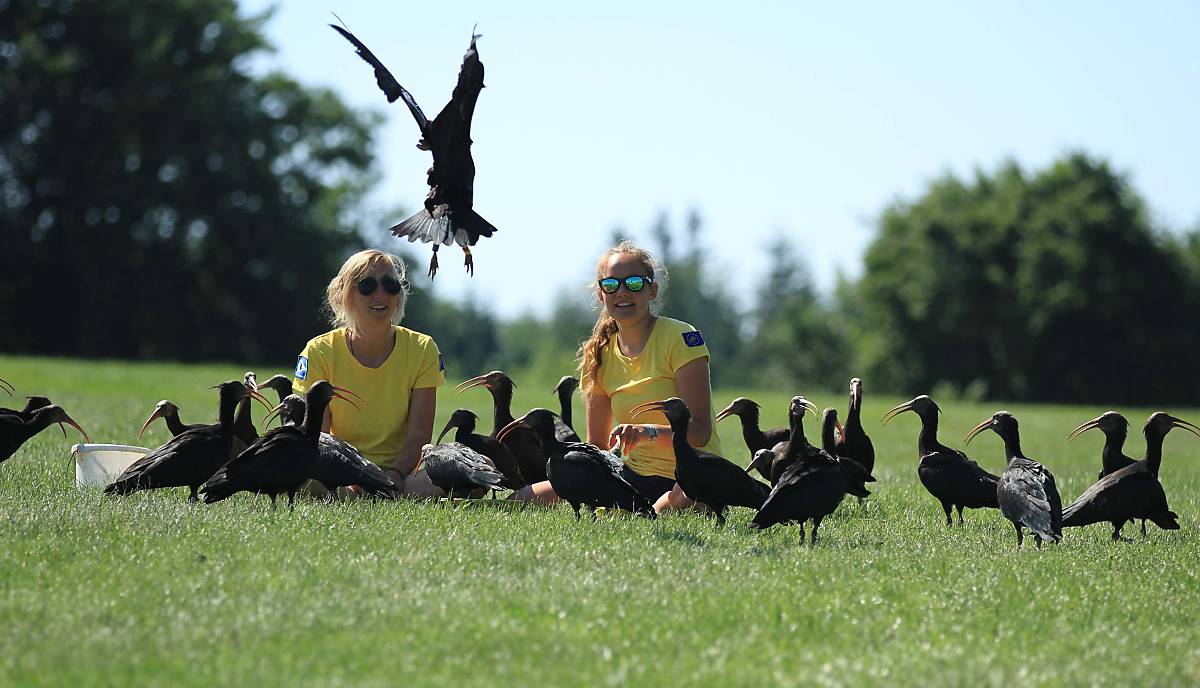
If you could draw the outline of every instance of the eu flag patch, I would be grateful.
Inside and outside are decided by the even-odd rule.
[[[703,346],[705,342],[700,331],[689,331],[682,334],[685,344],[689,347],[694,347]]]
[[[308,365],[308,359],[303,356],[299,356],[297,362],[294,374],[295,379],[305,380],[307,375]]]
[[[445,372],[444,354],[439,353],[439,372]]]

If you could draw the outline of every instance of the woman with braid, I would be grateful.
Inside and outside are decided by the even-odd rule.
[[[717,454],[721,451],[713,420],[708,350],[700,332],[687,323],[657,315],[666,281],[666,270],[650,253],[625,240],[602,255],[597,265],[595,295],[602,308],[590,338],[582,343],[579,352],[581,386],[585,402],[588,443],[607,448],[619,442],[623,448],[626,480],[659,510],[684,508],[693,504],[674,481],[675,462],[671,428],[660,411],[645,423],[632,423],[632,409],[643,403],[679,396],[693,413],[687,439],[692,446]],[[524,487],[513,497],[546,503],[558,501],[548,481]]]

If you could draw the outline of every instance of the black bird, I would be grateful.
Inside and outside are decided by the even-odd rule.
[[[870,474],[873,470],[875,462],[875,456],[873,444],[863,428],[861,420],[862,396],[862,381],[858,378],[852,378],[849,384],[849,402],[845,425],[841,426],[837,450],[837,456],[850,459],[858,463]]]
[[[939,406],[927,395],[921,395],[888,411],[882,419],[884,426],[901,412],[912,411],[920,417],[922,425],[918,441],[919,466],[918,475],[926,490],[940,502],[945,513],[947,527],[953,525],[951,514],[952,507],[957,510],[959,526],[963,524],[962,508],[999,508],[997,497],[997,487],[1000,477],[986,471],[964,453],[941,444],[937,438]]]
[[[820,522],[835,510],[845,495],[846,489],[844,474],[837,460],[826,452],[809,444],[804,437],[801,421],[807,401],[803,397],[797,396],[792,399],[789,410],[792,432],[787,444],[790,461],[749,526],[753,529],[766,529],[778,524],[795,522],[799,524],[801,544],[804,542],[804,523],[810,519],[814,522],[810,543],[815,545]]]
[[[755,480],[743,469],[719,455],[698,450],[689,444],[687,434],[691,419],[690,410],[682,399],[672,397],[663,401],[641,404],[633,409],[633,419],[643,414],[658,411],[665,415],[671,427],[673,436],[672,442],[676,460],[675,479],[687,497],[710,507],[716,517],[718,526],[724,526],[729,506],[740,506],[760,510],[771,488]]]
[[[366,495],[383,499],[395,499],[399,497],[399,489],[380,467],[367,459],[349,442],[325,432],[321,432],[318,447],[318,459],[312,471],[312,478],[323,484],[330,491],[342,486],[359,486]],[[304,398],[296,394],[289,394],[272,411],[278,411],[281,420],[285,425],[299,426],[303,424],[306,407]]]
[[[753,458],[762,449],[772,450],[777,444],[787,441],[790,434],[790,428],[778,428],[765,431],[760,429],[760,406],[752,400],[744,397],[737,397],[715,417],[715,423],[731,416],[737,416],[741,423],[744,442]],[[770,461],[760,464],[752,461],[751,465],[757,468],[764,479],[770,479]]]
[[[47,397],[41,396],[27,396],[26,403],[23,408],[19,410],[4,408],[0,408],[0,417],[7,416],[13,416],[27,421],[31,419],[34,411],[51,405],[52,403]]]
[[[216,386],[219,391],[219,422],[212,425],[203,425],[180,433],[163,445],[130,465],[115,481],[106,487],[105,493],[125,495],[140,490],[185,486],[190,488],[189,502],[196,502],[198,489],[230,459],[234,441],[234,416],[237,405],[245,398],[257,394],[242,382],[231,380]]]
[[[514,383],[503,371],[494,371],[465,381],[456,387],[456,394],[477,386],[484,386],[493,397],[493,428],[491,436],[503,442],[516,459],[523,479],[529,484],[548,480],[546,464],[548,453],[542,444],[536,431],[527,426],[515,426],[501,438],[499,432],[514,420],[511,410]]]
[[[797,458],[809,453],[820,450],[807,441],[803,428],[803,418],[807,410],[817,414],[816,406],[799,394],[789,406],[789,436],[782,442],[778,443],[771,448],[771,455],[757,453],[745,470],[756,469],[768,479],[772,486],[777,484],[783,473]]]
[[[564,442],[578,442],[582,440],[575,431],[572,421],[572,396],[579,383],[578,378],[571,376],[563,376],[552,391],[558,396],[561,410],[560,417],[556,422],[556,438]]]
[[[547,409],[533,409],[500,430],[500,439],[523,427],[534,430],[544,445],[550,449],[547,464],[548,478],[555,493],[570,504],[579,520],[581,504],[592,508],[594,518],[596,507],[620,508],[652,519],[656,517],[653,506],[629,484],[622,474],[623,462],[613,454],[586,443],[562,443],[554,435],[554,413]]]
[[[456,430],[454,441],[464,445],[487,458],[490,462],[504,477],[499,486],[507,489],[516,490],[527,484],[522,475],[516,459],[508,448],[501,442],[492,437],[475,434],[477,415],[467,409],[456,409],[437,438],[439,444],[445,435],[453,426]]]
[[[206,503],[214,503],[227,498],[236,492],[245,491],[268,494],[274,507],[278,495],[286,492],[290,509],[294,507],[294,497],[307,480],[314,479],[318,470],[320,437],[324,413],[332,399],[341,399],[358,408],[356,404],[340,392],[353,393],[321,379],[313,384],[305,398],[306,408],[301,426],[286,425],[272,429],[258,438],[243,452],[223,466],[201,488]]]
[[[183,432],[204,426],[200,424],[185,424],[181,421],[177,405],[170,401],[164,399],[157,403],[154,410],[140,428],[138,438],[143,437],[145,431],[153,421],[159,418],[163,418],[173,438]]]
[[[9,414],[0,414],[0,462],[7,460],[27,441],[52,424],[59,424],[66,436],[64,424],[69,424],[81,433],[89,444],[90,439],[84,429],[68,415],[62,407],[53,404],[33,410],[27,417],[23,417],[16,412]]]
[[[1045,466],[1025,456],[1021,451],[1018,423],[1015,417],[1007,411],[998,411],[970,431],[963,440],[967,445],[974,436],[988,429],[993,430],[1004,442],[1007,467],[1001,476],[997,488],[997,497],[1001,513],[1012,523],[1017,532],[1017,547],[1021,546],[1023,538],[1022,527],[1028,527],[1036,537],[1039,550],[1043,541],[1059,542],[1062,537],[1063,517],[1061,501],[1053,475]]]
[[[1129,424],[1126,418],[1116,411],[1108,411],[1076,428],[1067,437],[1068,444],[1088,429],[1099,428],[1105,436],[1105,442],[1101,454],[1102,468],[1098,475],[1098,480],[1121,469],[1136,463],[1136,460],[1123,454],[1123,447],[1127,437]],[[1145,519],[1142,519],[1142,533],[1146,534]]]
[[[429,121],[413,97],[361,41],[344,28],[330,25],[355,46],[360,57],[373,67],[378,85],[390,103],[402,98],[420,128],[421,136],[417,148],[432,152],[433,164],[427,174],[430,189],[421,211],[390,229],[395,236],[434,245],[428,275],[433,278],[438,270],[437,252],[440,244],[456,243],[464,250],[464,264],[468,273],[473,275],[473,260],[470,249],[482,237],[490,237],[497,229],[473,210],[473,187],[475,168],[471,152],[470,132],[476,101],[484,85],[484,68],[477,52],[476,41],[481,35],[473,34],[449,102],[433,120]]]
[[[237,453],[249,446],[259,435],[257,430],[253,423],[250,404],[252,396],[246,395],[239,404],[236,412],[234,424],[235,448],[240,449]],[[258,392],[255,372],[247,371],[244,375],[243,381],[247,389]]]
[[[291,378],[281,374],[276,374],[264,382],[258,385],[259,390],[266,389],[272,389],[276,392],[281,403],[289,396],[293,394],[293,382]]]
[[[1090,487],[1063,511],[1063,527],[1072,527],[1107,521],[1113,525],[1113,540],[1121,540],[1120,530],[1127,521],[1142,519],[1142,534],[1146,534],[1145,521],[1150,520],[1164,530],[1179,530],[1178,515],[1169,508],[1166,496],[1157,475],[1157,469],[1160,464],[1163,439],[1172,428],[1179,427],[1200,436],[1200,428],[1188,422],[1160,412],[1151,415],[1144,428],[1147,444],[1147,457],[1103,477]],[[1093,423],[1100,418],[1083,425],[1083,430],[1103,426]]]
[[[468,497],[477,496],[489,490],[500,489],[505,478],[490,462],[485,456],[458,442],[433,445],[423,445],[421,452],[421,460],[417,467],[423,464],[431,483],[445,492],[452,501],[456,497]]]
[[[837,460],[846,482],[846,492],[863,500],[871,494],[864,483],[877,481],[867,469],[852,459],[839,455],[838,436],[844,437],[844,427],[838,421],[836,409],[828,408],[824,411],[822,426],[822,449]]]

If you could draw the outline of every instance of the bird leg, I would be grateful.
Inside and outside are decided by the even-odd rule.
[[[1043,541],[1041,536],[1035,534],[1035,538],[1036,548],[1040,551],[1042,548],[1042,541]]]
[[[469,275],[473,276],[473,260],[471,252],[469,247],[463,247],[464,257],[464,263],[466,271]]]
[[[1146,524],[1146,519],[1141,519],[1141,533],[1144,538],[1148,536]]]
[[[817,541],[817,535],[818,529],[822,519],[819,517],[814,518],[814,526],[812,531],[811,536],[810,546],[815,546]]]
[[[800,521],[799,525],[800,539],[800,544],[802,547],[805,543],[806,538],[805,533],[804,523]]]
[[[951,513],[951,503],[944,501],[942,503],[942,507],[945,513],[946,521],[946,526],[951,527],[953,524]]]
[[[294,491],[288,491],[288,504],[289,512],[294,512],[294,499],[296,492]]]
[[[433,254],[429,266],[428,275],[432,280],[435,276],[438,268],[437,252],[440,246],[436,242],[433,246]]]
[[[962,513],[963,513],[963,505],[954,505],[957,512],[958,523],[959,527],[964,525],[963,517]]]
[[[1023,540],[1023,536],[1022,527],[1018,524],[1014,522],[1014,526],[1016,530],[1017,534],[1017,547],[1019,550],[1022,546]]]
[[[190,488],[189,504],[193,504],[198,502],[198,486],[192,485]]]
[[[269,496],[271,500],[272,510],[275,510],[277,506],[276,499],[277,495],[275,493],[271,493]]]
[[[717,521],[717,526],[720,528],[724,527],[726,520],[725,514],[726,508],[713,509],[715,510],[713,512]]]
[[[574,514],[577,521],[581,521],[580,507],[578,503],[572,502],[571,505],[574,511]]]

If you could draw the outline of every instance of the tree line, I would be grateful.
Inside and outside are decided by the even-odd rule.
[[[304,86],[285,74],[253,75],[248,59],[268,48],[261,30],[268,16],[242,17],[231,0],[84,3],[48,0],[0,3],[0,266],[0,317],[4,351],[76,356],[203,360],[289,361],[297,343],[326,327],[320,308],[325,280],[382,220],[362,200],[378,178],[370,132],[381,116],[349,109],[333,92]],[[717,282],[702,278],[717,271],[698,210],[674,224],[664,215],[642,234],[671,271],[665,313],[703,329],[713,354],[715,384],[732,387],[841,388],[852,374],[868,379],[872,389],[907,394],[934,391],[985,398],[1103,403],[1196,403],[1200,364],[1186,355],[1200,349],[1200,332],[1191,321],[1200,310],[1200,230],[1170,233],[1157,226],[1128,178],[1097,157],[1075,151],[1036,171],[1010,162],[964,179],[947,173],[918,196],[883,208],[859,277],[842,279],[828,294],[816,288],[797,244],[782,236],[767,248],[771,262],[748,307],[739,303]],[[539,385],[571,369],[578,341],[587,335],[596,315],[583,291],[561,295],[548,315],[500,319],[483,303],[440,300],[417,278],[406,325],[432,333],[457,370],[469,373],[499,367],[528,373]]]

